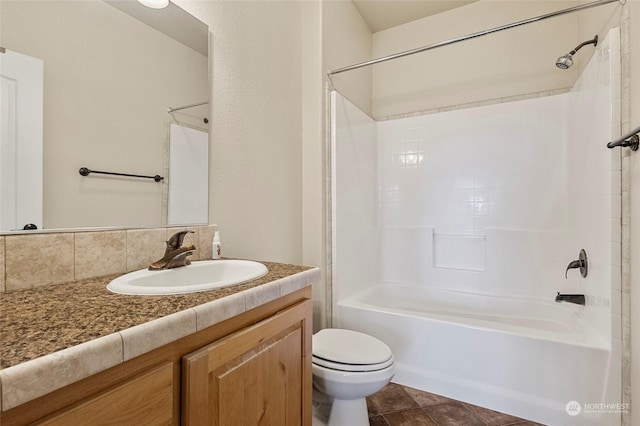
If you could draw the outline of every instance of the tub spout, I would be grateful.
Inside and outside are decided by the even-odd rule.
[[[562,294],[558,291],[557,294],[555,298],[555,302],[560,302],[564,301],[566,302],[573,303],[581,305],[585,305],[586,301],[585,300],[585,296],[582,294]]]

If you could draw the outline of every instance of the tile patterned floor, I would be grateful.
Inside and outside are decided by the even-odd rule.
[[[408,387],[391,383],[379,392],[367,398],[367,404],[369,412],[370,426],[543,426],[539,424],[505,414]]]

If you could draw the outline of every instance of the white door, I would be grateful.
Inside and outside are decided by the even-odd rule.
[[[0,105],[0,232],[21,229],[27,224],[34,223],[40,230],[42,226],[43,147],[43,61],[39,59],[8,50],[3,50],[0,54]]]

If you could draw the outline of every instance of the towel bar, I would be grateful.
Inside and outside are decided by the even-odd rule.
[[[160,181],[164,180],[164,177],[158,175],[152,176],[139,175],[113,172],[107,172],[103,171],[91,170],[85,167],[79,168],[79,174],[83,176],[87,176],[91,173],[111,175],[119,176],[134,177],[141,178],[152,179],[156,182],[160,182]]]

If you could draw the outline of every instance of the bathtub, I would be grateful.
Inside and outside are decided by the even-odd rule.
[[[583,404],[607,402],[608,367],[611,349],[606,341],[589,328],[581,317],[584,306],[535,300],[481,295],[427,287],[390,283],[381,283],[370,286],[364,291],[337,304],[336,326],[363,332],[376,337],[387,343],[393,351],[398,367],[394,382],[431,392],[549,425],[585,425],[620,424],[620,413],[584,410],[576,415],[569,415],[567,405],[573,401]]]

